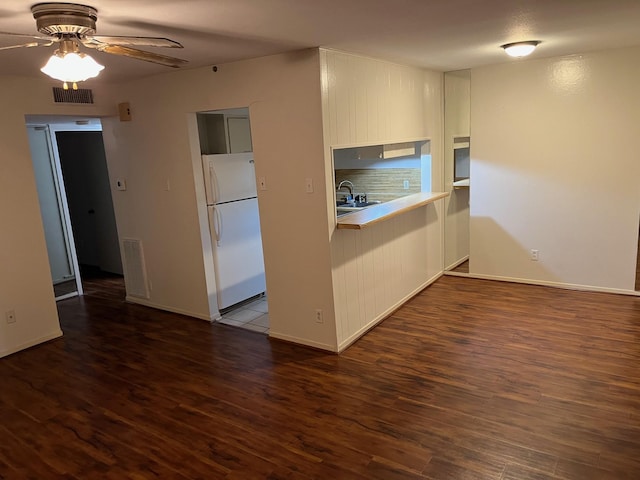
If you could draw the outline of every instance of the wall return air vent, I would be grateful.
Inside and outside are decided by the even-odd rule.
[[[79,89],[75,90],[71,89],[66,90],[61,87],[53,87],[53,95],[55,103],[87,104],[94,104],[92,90],[88,89]]]
[[[127,296],[149,299],[149,290],[147,274],[141,240],[137,239],[123,239],[122,243],[124,254],[125,284],[126,283]]]

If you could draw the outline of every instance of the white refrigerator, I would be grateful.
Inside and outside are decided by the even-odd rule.
[[[212,239],[218,306],[220,310],[227,308],[242,301],[265,292],[266,287],[264,271],[264,265],[256,187],[253,153],[208,155],[202,156],[210,231]]]

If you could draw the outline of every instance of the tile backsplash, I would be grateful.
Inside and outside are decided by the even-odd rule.
[[[384,202],[415,193],[421,192],[421,170],[418,168],[371,168],[369,169],[335,169],[335,181],[336,187],[342,180],[348,180],[352,182],[354,186],[354,194],[366,194],[369,201],[380,201]],[[408,182],[408,189],[405,189],[405,181]],[[346,189],[340,191],[346,193]]]

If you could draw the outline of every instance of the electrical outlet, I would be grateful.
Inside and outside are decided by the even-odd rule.
[[[315,319],[316,323],[322,324],[323,322],[323,314],[321,309],[317,309],[316,311],[316,315]]]
[[[530,252],[530,259],[533,261],[538,261],[539,259],[539,251],[536,249],[532,249]]]
[[[410,185],[409,180],[404,180],[403,183],[403,188],[405,189],[409,189],[410,187]]]
[[[6,311],[6,322],[7,324],[11,324],[16,323],[16,318],[15,311],[13,310],[8,310],[10,311]]]

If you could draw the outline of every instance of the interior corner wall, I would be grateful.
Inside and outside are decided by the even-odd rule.
[[[58,84],[45,79],[10,76],[0,76],[0,101],[3,107],[3,113],[0,122],[0,143],[3,147],[0,163],[0,221],[2,225],[0,240],[0,356],[4,356],[61,335],[51,277],[25,120],[25,115],[53,115],[98,116],[111,112],[109,98],[105,90],[98,86],[94,93],[96,104],[91,106],[58,105],[53,103],[51,87]],[[11,309],[15,314],[16,323],[7,324],[4,314]]]
[[[267,189],[258,192],[268,298],[271,336],[332,351],[336,349],[329,248],[326,232],[326,207],[318,49],[301,51],[220,65],[215,72],[209,67],[173,72],[120,85],[118,102],[130,102],[132,118],[131,122],[120,122],[115,117],[103,122],[103,132],[111,180],[126,179],[127,190],[113,193],[119,236],[142,239],[151,289],[149,304],[201,318],[210,318],[215,286],[208,283],[205,264],[212,261],[211,246],[205,241],[209,231],[203,187],[195,183],[201,176],[200,148],[197,141],[196,112],[249,107],[256,175],[266,178]],[[315,193],[305,193],[305,178],[312,178]],[[317,309],[324,311],[324,323],[315,322]]]
[[[627,292],[633,290],[640,207],[640,154],[634,142],[640,137],[640,94],[636,80],[640,77],[640,47],[621,49],[544,59],[534,59],[475,69],[471,73],[471,131],[473,135],[471,166],[471,274],[485,277]],[[531,249],[539,250],[539,261],[530,260]]]

